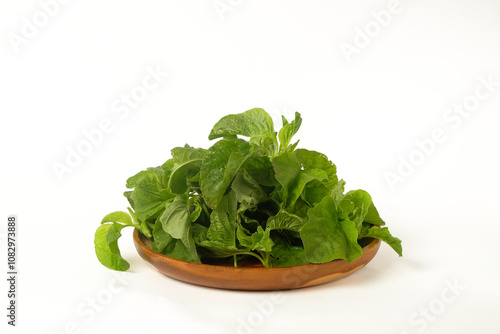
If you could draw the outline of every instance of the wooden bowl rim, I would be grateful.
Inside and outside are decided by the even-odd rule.
[[[144,243],[142,239],[148,239],[138,229],[134,228],[133,237],[134,242],[146,253],[150,256],[150,254],[154,254],[163,258],[167,261],[174,263],[187,264],[196,267],[208,269],[209,268],[236,271],[240,270],[245,271],[251,270],[254,271],[261,271],[272,270],[276,271],[281,270],[290,270],[290,268],[297,268],[315,266],[333,265],[336,263],[344,262],[349,263],[342,259],[336,259],[328,262],[320,263],[310,263],[301,265],[282,267],[273,267],[267,268],[263,266],[244,267],[246,266],[237,267],[221,265],[207,264],[192,262],[173,258],[155,251]],[[362,248],[364,254],[372,249],[376,247],[378,248],[381,242],[379,239],[373,238],[367,245]],[[354,259],[351,263],[358,259]]]

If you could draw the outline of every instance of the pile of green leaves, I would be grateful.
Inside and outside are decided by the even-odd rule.
[[[372,237],[387,242],[401,257],[402,253],[401,241],[390,234],[373,203],[371,196],[364,190],[344,192],[345,181],[337,179],[336,167],[324,154],[304,149],[297,149],[298,140],[291,145],[291,139],[301,126],[302,118],[298,112],[291,123],[282,117],[283,127],[276,134],[271,117],[262,109],[256,108],[243,113],[225,116],[216,123],[209,135],[210,140],[221,138],[209,149],[194,148],[187,145],[171,149],[172,157],[162,165],[142,171],[128,179],[126,185],[129,190],[124,193],[131,206],[127,212],[114,212],[104,217],[95,235],[95,251],[100,262],[109,268],[123,271],[129,269],[129,263],[122,258],[117,243],[123,227],[133,226],[150,240],[153,250],[174,258],[202,264],[217,258],[232,258],[236,267],[239,260],[250,257],[256,258],[266,267],[277,267],[326,262],[341,258],[349,263],[362,255],[362,248]]]

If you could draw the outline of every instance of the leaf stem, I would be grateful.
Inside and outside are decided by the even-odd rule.
[[[208,219],[210,220],[210,214],[208,210],[207,206],[204,200],[201,201],[201,205],[203,209],[203,210],[205,213]]]
[[[256,257],[264,266],[264,267],[268,268],[269,267],[265,260],[262,257],[255,253],[251,252],[243,252],[239,254],[241,254],[250,255]]]

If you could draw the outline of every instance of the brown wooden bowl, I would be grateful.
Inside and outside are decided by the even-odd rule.
[[[320,264],[309,264],[289,267],[267,268],[257,264],[246,264],[239,261],[237,268],[224,261],[219,264],[199,264],[176,259],[166,256],[151,249],[149,240],[135,228],[133,235],[135,246],[140,256],[154,267],[161,273],[175,279],[193,284],[216,288],[239,290],[281,290],[301,288],[326,283],[347,276],[364,267],[376,254],[380,246],[380,240],[374,238],[364,247],[362,256],[350,263],[343,260],[337,260]]]

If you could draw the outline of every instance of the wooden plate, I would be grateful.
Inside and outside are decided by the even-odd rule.
[[[224,262],[217,264],[199,264],[176,259],[169,257],[154,251],[150,247],[149,240],[136,229],[133,234],[135,246],[140,256],[154,267],[161,273],[175,279],[193,284],[216,288],[239,290],[280,290],[301,288],[326,283],[347,276],[364,267],[376,254],[380,246],[380,240],[374,239],[363,248],[363,255],[359,258],[350,263],[340,260],[336,260],[326,263],[274,268],[266,268],[259,264],[238,262],[238,268]]]

